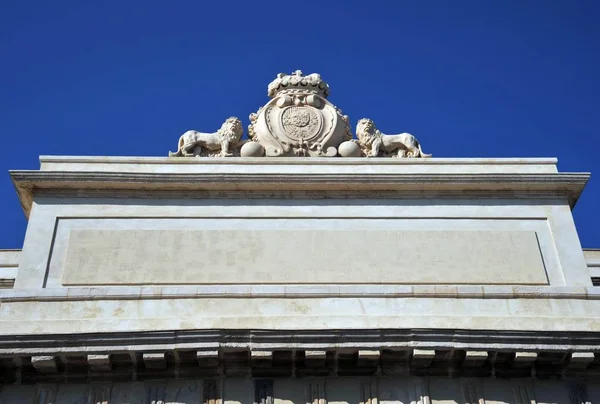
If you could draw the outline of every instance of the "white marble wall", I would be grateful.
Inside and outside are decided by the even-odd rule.
[[[324,200],[298,199],[156,199],[60,198],[36,197],[32,210],[15,289],[58,288],[65,286],[227,284],[430,284],[592,286],[567,200],[480,199],[469,201],[458,199],[330,199]],[[174,240],[184,238],[186,230],[192,239],[200,240],[196,246]],[[154,244],[162,246],[151,253],[145,249]],[[372,267],[368,274],[359,269]]]
[[[67,333],[196,329],[252,329],[257,327],[274,329],[383,328],[464,328],[512,330],[600,331],[600,303],[594,290],[566,199],[383,199],[372,198],[352,199],[245,199],[207,198],[203,199],[66,197],[42,195],[35,197],[13,294],[0,294],[0,326],[5,334]],[[127,259],[115,260],[130,266],[89,264],[94,254],[75,253],[75,260],[69,264],[70,238],[74,230],[99,231],[163,231],[201,230],[209,226],[216,231],[225,224],[242,232],[251,225],[267,231],[293,231],[294,223],[305,230],[423,232],[493,234],[510,245],[512,235],[525,233],[531,242],[516,245],[513,252],[530,249],[516,257],[479,247],[472,255],[452,237],[434,239],[414,244],[409,260],[390,261],[390,254],[405,247],[383,242],[351,249],[361,268],[347,266],[349,251],[328,250],[327,245],[315,246],[323,252],[305,257],[307,246],[299,245],[286,258],[294,272],[281,262],[251,267],[249,276],[226,276],[211,270],[199,276],[205,254],[190,247],[181,251],[161,250],[162,265],[144,265],[144,249],[120,251]],[[233,243],[221,247],[221,265],[237,254],[251,256],[252,250]],[[435,258],[436,254],[462,257],[456,262]],[[182,269],[180,263],[195,259],[197,265]],[[147,268],[158,268],[158,273],[147,275]],[[419,258],[430,263],[425,268],[418,262]],[[336,239],[330,245],[341,245]]]

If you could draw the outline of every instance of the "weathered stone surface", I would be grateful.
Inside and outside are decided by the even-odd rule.
[[[239,284],[376,283],[515,284],[546,284],[547,277],[535,232],[494,230],[486,223],[490,230],[409,230],[410,221],[304,219],[300,220],[287,219],[215,220],[198,219],[195,225],[193,220],[167,221],[155,220],[148,224],[158,230],[138,230],[125,228],[132,221],[114,222],[120,229],[106,228],[100,220],[93,224],[101,229],[72,229],[69,236],[62,279],[63,285],[202,284],[225,284],[234,282]],[[368,272],[360,269],[376,262]],[[185,253],[194,250],[203,252],[196,254]],[[302,251],[300,260],[297,249]],[[205,228],[196,231],[193,227]]]

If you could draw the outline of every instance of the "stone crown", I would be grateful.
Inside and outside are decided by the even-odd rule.
[[[297,70],[291,74],[279,73],[276,78],[268,85],[268,96],[272,98],[276,97],[280,93],[285,93],[295,91],[309,92],[318,94],[326,98],[329,94],[329,86],[323,79],[322,81],[320,74],[314,73],[304,76],[300,70]]]

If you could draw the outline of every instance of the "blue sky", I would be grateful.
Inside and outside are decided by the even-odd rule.
[[[0,6],[0,153],[0,248],[21,248],[26,222],[8,174],[8,169],[38,169],[38,155],[107,155],[164,156],[175,147],[179,135],[188,129],[215,130],[226,117],[236,115],[248,125],[248,115],[266,102],[266,86],[278,72],[319,72],[331,87],[330,100],[350,116],[353,128],[360,117],[371,117],[384,132],[409,131],[421,140],[425,151],[437,157],[558,157],[560,171],[591,171],[594,175],[573,212],[583,247],[600,247],[600,141],[600,1],[533,1],[217,1],[34,1],[4,0]]]

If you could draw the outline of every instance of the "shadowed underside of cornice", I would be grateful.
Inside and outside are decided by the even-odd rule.
[[[218,377],[283,377],[404,375],[458,377],[519,377],[556,378],[600,374],[600,338],[597,333],[406,329],[402,330],[365,330],[289,331],[243,330],[204,330],[63,335],[26,335],[0,339],[0,370],[5,382],[45,382],[105,380],[141,380],[155,378]]]

